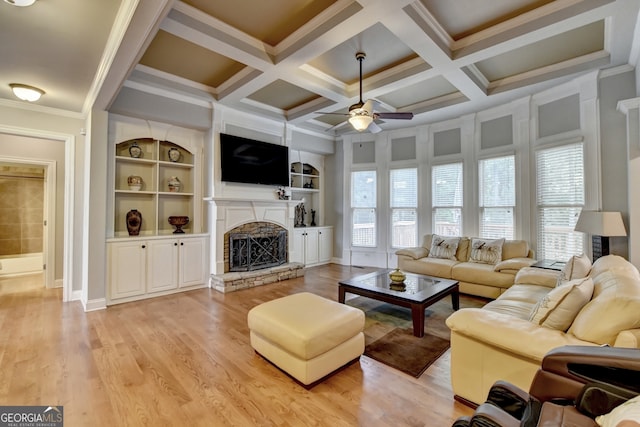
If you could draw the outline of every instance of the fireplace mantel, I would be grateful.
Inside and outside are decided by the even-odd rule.
[[[203,200],[210,203],[209,216],[209,225],[212,230],[211,237],[211,274],[224,274],[224,236],[226,232],[240,225],[256,221],[272,222],[281,226],[287,230],[288,236],[289,259],[296,259],[292,257],[293,241],[293,228],[295,220],[295,208],[302,200],[279,200],[275,199],[255,200],[207,197]]]

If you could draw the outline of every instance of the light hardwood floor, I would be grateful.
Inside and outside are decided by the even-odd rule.
[[[338,280],[372,270],[335,265],[307,268],[306,277],[226,294],[204,289],[109,307],[105,310],[84,313],[79,302],[61,303],[61,289],[48,290],[32,284],[23,290],[10,279],[0,280],[0,405],[64,405],[65,426],[371,426],[450,426],[456,417],[472,413],[470,408],[454,401],[450,385],[448,351],[417,380],[366,357],[308,391],[256,354],[250,346],[246,318],[248,310],[260,303],[295,292],[309,291],[337,301]]]

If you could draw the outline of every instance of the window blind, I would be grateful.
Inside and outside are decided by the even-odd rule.
[[[584,205],[585,198],[584,161],[583,143],[581,142],[536,151],[536,190],[538,226],[537,250],[539,259],[547,259],[566,260],[575,254],[583,253],[584,248],[584,242],[582,234],[573,231],[579,214]]]
[[[394,169],[390,171],[390,195],[391,217],[392,226],[391,229],[391,237],[392,247],[414,247],[417,243],[417,168],[407,168],[403,169]]]
[[[441,165],[437,165],[432,168],[432,195],[433,217],[433,232],[442,235],[462,235],[463,175],[463,163],[454,163]]]
[[[480,237],[489,238],[501,238],[514,239],[515,187],[515,155],[479,160],[479,169]]]

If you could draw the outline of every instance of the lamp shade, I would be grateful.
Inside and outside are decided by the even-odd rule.
[[[353,127],[358,131],[363,131],[367,129],[374,119],[368,115],[352,115],[348,120]]]
[[[588,233],[594,235],[611,237],[616,236],[626,236],[626,230],[622,220],[621,212],[611,212],[589,211],[582,210],[574,229],[576,231]]]

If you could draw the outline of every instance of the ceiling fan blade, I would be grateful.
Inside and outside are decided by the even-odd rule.
[[[335,131],[349,124],[349,122],[348,121],[344,121],[329,128],[324,131],[326,132]]]
[[[332,115],[338,115],[349,116],[349,114],[347,113],[328,112],[314,112],[315,114]]]
[[[413,117],[413,113],[409,112],[377,112],[376,114],[379,118],[384,119],[392,119],[411,120]]]
[[[363,104],[362,109],[363,110],[367,112],[367,115],[372,116],[373,116],[373,110],[374,108],[373,101],[369,99]]]
[[[382,128],[378,126],[375,122],[371,122],[367,129],[369,132],[374,133],[372,134],[379,133],[382,129]]]

